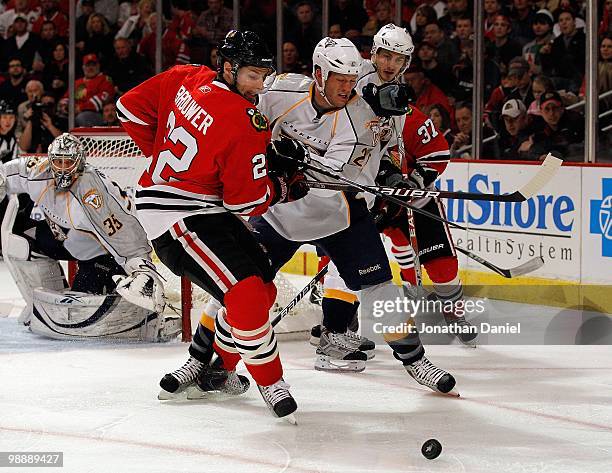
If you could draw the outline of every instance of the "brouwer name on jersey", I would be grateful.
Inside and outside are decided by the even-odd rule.
[[[190,93],[182,84],[175,97],[175,104],[180,113],[199,131],[204,135],[206,135],[207,130],[212,124],[214,120],[212,116],[205,111],[193,98]]]

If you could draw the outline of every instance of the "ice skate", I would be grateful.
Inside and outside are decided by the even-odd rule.
[[[454,389],[456,382],[453,376],[444,370],[435,366],[424,355],[421,359],[411,364],[403,365],[408,373],[420,384],[440,393],[449,395],[459,397],[459,393]]]
[[[364,352],[366,355],[368,360],[373,359],[375,355],[375,349],[376,347],[375,342],[353,331],[349,328],[344,335],[358,350]]]
[[[367,359],[367,355],[356,348],[354,343],[349,340],[345,334],[339,334],[323,329],[321,333],[319,345],[316,351],[315,369],[323,371],[345,371],[360,372],[365,369],[365,363]]]
[[[444,318],[448,327],[452,329],[452,333],[464,344],[471,347],[476,348],[478,333],[476,327],[469,323],[464,316],[458,316],[452,313],[444,313]]]
[[[200,371],[195,381],[195,384],[191,385],[187,391],[187,398],[191,400],[204,398],[213,393],[220,393],[234,396],[243,394],[250,388],[250,381],[246,376],[238,375],[235,370],[229,371],[221,367],[222,358],[216,358],[211,365]]]
[[[297,408],[297,404],[289,392],[290,385],[285,382],[282,377],[278,382],[268,386],[257,386],[266,404],[274,416],[281,418],[294,425],[297,424],[294,414]]]
[[[158,395],[158,400],[169,400],[177,397],[177,395],[184,391],[195,382],[196,379],[201,370],[205,368],[205,364],[196,359],[192,356],[190,356],[186,363],[180,368],[163,376],[159,384],[162,389]]]

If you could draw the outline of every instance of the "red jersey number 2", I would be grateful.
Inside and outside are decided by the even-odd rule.
[[[176,127],[176,117],[172,110],[168,115],[167,126],[167,132],[163,142],[170,140],[174,145],[181,143],[185,148],[183,152],[180,156],[175,155],[172,150],[165,150],[159,153],[152,174],[151,172],[152,181],[157,184],[168,182],[172,178],[166,179],[161,176],[167,166],[175,173],[183,172],[188,170],[198,152],[198,144],[196,139],[182,126]]]

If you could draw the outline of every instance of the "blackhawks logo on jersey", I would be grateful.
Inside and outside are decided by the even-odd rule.
[[[256,109],[249,108],[245,111],[250,117],[251,125],[258,131],[267,131],[269,126],[267,118],[263,115]]]

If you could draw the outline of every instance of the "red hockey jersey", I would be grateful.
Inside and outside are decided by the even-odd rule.
[[[149,79],[125,94],[117,102],[118,114],[123,126],[145,154],[152,157],[152,162],[140,179],[135,201],[139,217],[150,239],[158,237],[180,219],[195,214],[224,212],[228,211],[242,215],[260,215],[266,211],[273,197],[273,187],[267,174],[265,151],[270,139],[269,125],[264,116],[249,102],[237,94],[228,90],[227,86],[214,80],[216,74],[204,66],[180,65]]]
[[[403,139],[405,150],[405,158],[402,164],[402,171],[408,175],[413,169],[416,162],[425,168],[436,170],[439,175],[444,171],[449,161],[450,157],[449,146],[444,136],[435,127],[432,120],[417,108],[413,106],[405,116],[405,121],[403,129]]]
[[[105,102],[115,96],[115,88],[110,78],[106,74],[99,73],[98,75],[90,79],[84,77],[75,81],[75,101],[79,111],[84,111],[89,110],[98,112],[102,111]],[[68,91],[64,97],[68,98]]]

